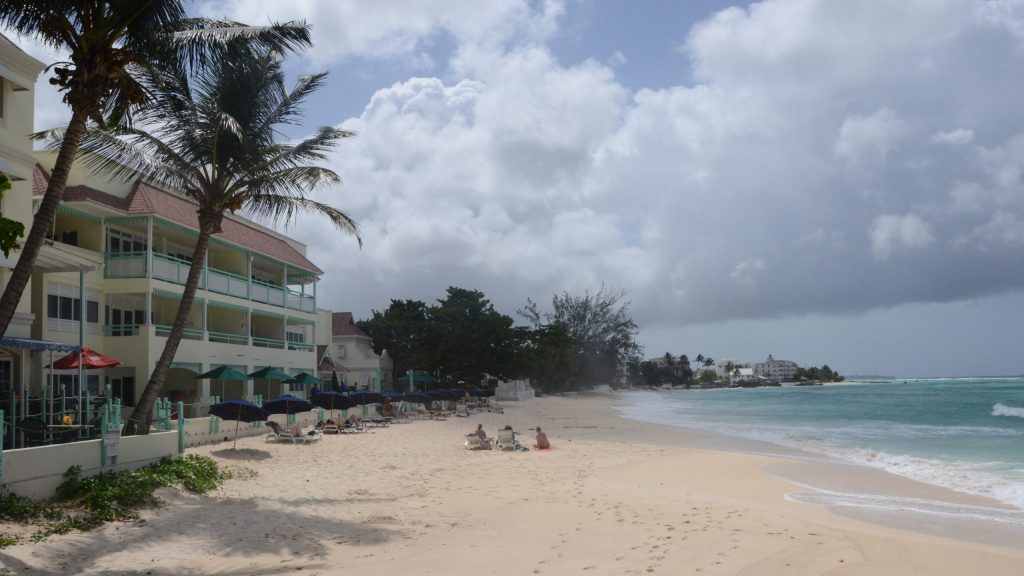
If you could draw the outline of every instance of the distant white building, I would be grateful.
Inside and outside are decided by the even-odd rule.
[[[754,369],[756,375],[779,382],[793,380],[795,377],[798,367],[796,363],[788,360],[776,360],[770,353],[765,362],[755,364]]]
[[[519,401],[531,399],[535,397],[535,392],[528,379],[505,382],[501,382],[497,384],[495,395],[497,401]]]
[[[740,361],[736,358],[720,358],[715,361],[715,372],[717,377],[727,379],[734,375],[731,373],[737,369],[752,368],[749,363]]]

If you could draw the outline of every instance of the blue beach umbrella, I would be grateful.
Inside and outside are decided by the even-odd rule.
[[[294,414],[311,411],[314,405],[307,401],[292,395],[283,395],[279,397],[263,403],[263,409],[272,414]]]
[[[382,394],[376,392],[365,390],[358,391],[349,393],[348,397],[355,401],[357,405],[361,405],[374,404],[383,402],[384,398]]]
[[[238,426],[240,422],[244,422],[248,423],[262,421],[266,420],[270,417],[270,413],[258,406],[242,399],[234,399],[215,404],[209,409],[209,414],[216,416],[224,420],[232,420],[236,421],[235,437],[232,449],[234,449],[237,443]]]
[[[312,404],[331,411],[331,417],[333,420],[333,412],[335,409],[340,410],[347,410],[357,405],[355,401],[347,395],[336,392],[330,391],[313,395],[311,399]]]

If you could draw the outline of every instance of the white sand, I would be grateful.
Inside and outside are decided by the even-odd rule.
[[[112,525],[91,533],[70,535],[0,550],[0,565],[13,574],[466,574],[770,574],[987,575],[1024,573],[1024,552],[894,529],[836,516],[821,507],[784,501],[785,492],[801,489],[761,471],[771,458],[691,448],[685,432],[621,419],[611,411],[612,400],[605,397],[545,398],[506,406],[506,413],[396,425],[367,434],[327,437],[312,446],[266,444],[258,437],[239,440],[237,452],[226,443],[197,449],[239,473],[218,492],[201,498],[166,489],[167,507],[146,513],[146,525]],[[479,423],[491,434],[507,423],[522,432],[539,424],[548,432],[555,450],[525,453],[463,450],[463,436]]]

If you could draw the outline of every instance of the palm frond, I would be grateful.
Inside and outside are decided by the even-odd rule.
[[[362,241],[357,224],[346,214],[338,209],[323,203],[305,197],[292,197],[275,194],[255,194],[247,197],[245,212],[257,219],[290,222],[300,213],[317,214],[327,217],[339,230],[352,234],[356,239],[361,249]]]
[[[177,52],[190,66],[201,67],[210,60],[211,54],[218,52],[222,54],[233,48],[237,49],[243,44],[258,53],[269,51],[281,53],[295,51],[312,45],[309,26],[304,21],[293,21],[282,23],[274,23],[268,26],[250,26],[235,21],[205,18],[182,19],[172,32],[170,42]]]

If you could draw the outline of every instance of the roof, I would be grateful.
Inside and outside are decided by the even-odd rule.
[[[65,189],[63,202],[92,202],[123,211],[128,214],[158,216],[182,225],[193,230],[199,230],[198,217],[195,204],[184,198],[141,183],[136,185],[126,199],[84,185],[70,186]],[[324,274],[321,270],[287,242],[273,235],[229,217],[223,220],[221,233],[216,235],[220,238],[318,274]],[[33,195],[41,195],[45,193],[49,175],[38,163],[33,173]]]
[[[336,369],[335,365],[328,351],[328,345],[317,345],[317,357],[319,361],[318,367],[318,371],[323,372],[331,371]]]
[[[195,204],[183,198],[144,184],[140,182],[127,198],[129,214],[161,216],[195,230],[199,228],[198,217]],[[284,240],[225,216],[222,225],[222,231],[218,234],[220,238],[257,251],[321,275],[321,270]]]
[[[332,315],[332,336],[356,336],[368,338],[367,334],[354,324],[352,312],[334,312]]]

